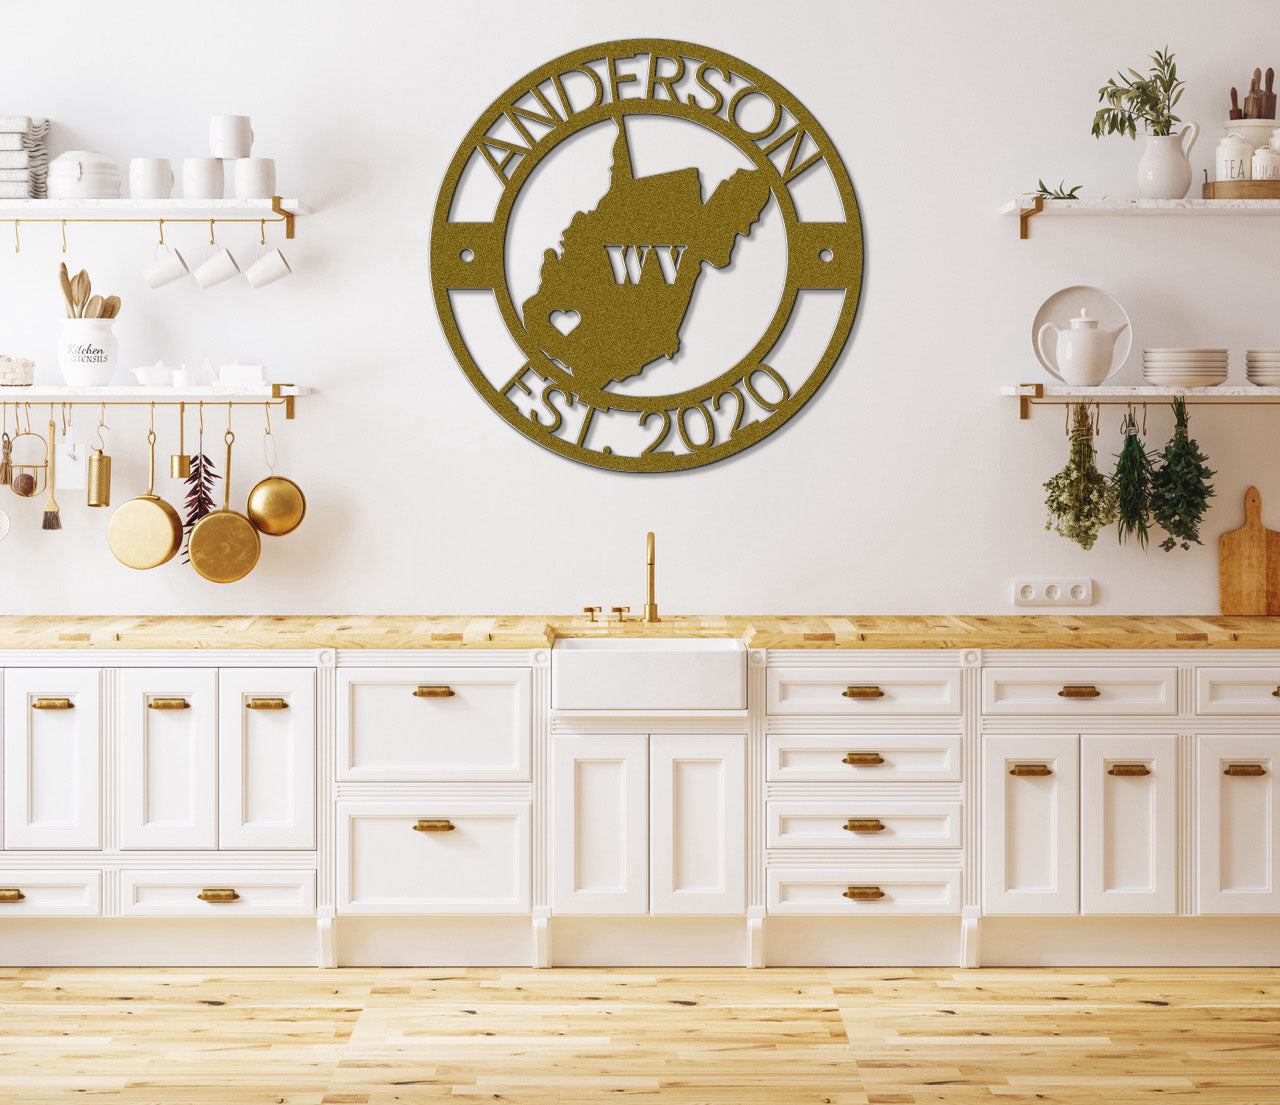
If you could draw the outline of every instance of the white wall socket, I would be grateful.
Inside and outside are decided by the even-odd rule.
[[[1088,578],[1064,577],[1052,577],[1036,578],[1016,577],[1013,582],[1013,602],[1019,606],[1088,606],[1093,604],[1093,580]]]

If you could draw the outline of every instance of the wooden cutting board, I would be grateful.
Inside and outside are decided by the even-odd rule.
[[[1242,528],[1224,533],[1220,538],[1220,612],[1229,615],[1280,615],[1280,532],[1265,529],[1261,520],[1261,495],[1255,487],[1249,487],[1244,498],[1245,522]]]

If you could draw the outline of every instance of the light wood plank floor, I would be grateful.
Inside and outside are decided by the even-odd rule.
[[[540,1105],[659,1102],[675,1105],[869,1105],[873,1103],[1122,1105],[1159,1102],[1204,1105],[1280,1104],[1280,970],[588,970],[450,969],[238,970],[0,969],[0,1104],[88,1102],[116,1105],[364,1105],[488,1102]]]

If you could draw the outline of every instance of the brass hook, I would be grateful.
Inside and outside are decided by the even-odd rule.
[[[97,448],[100,452],[105,450],[105,445],[102,434],[102,430],[108,430],[109,428],[105,422],[105,401],[100,406],[100,418],[97,429]]]
[[[30,403],[25,403],[24,408],[26,433],[31,433],[30,418]],[[15,412],[15,420],[16,418],[16,410]]]
[[[67,219],[61,219],[61,239],[62,251],[65,255],[67,251],[67,235],[66,231],[67,223]]]
[[[68,404],[64,401],[61,405],[62,432],[64,439],[73,423],[74,413],[74,406],[71,407],[70,416],[68,412]]]
[[[159,218],[158,223],[159,240],[158,245],[165,246],[164,231],[164,220]]]
[[[1100,403],[1095,403],[1094,430],[1094,435],[1095,437],[1100,435]]]
[[[1064,407],[1064,435],[1070,439],[1071,434],[1070,423],[1071,408],[1071,404],[1065,402]]]
[[[155,403],[153,400],[150,404],[150,431],[154,434],[155,410]]]
[[[202,436],[204,430],[203,417],[203,401],[200,401],[198,405],[198,412],[199,420],[198,424],[199,428],[199,432]]]
[[[15,253],[20,253],[20,234],[19,232],[20,220],[15,219],[14,222],[15,246]]]
[[[1142,405],[1143,418],[1142,427],[1142,432],[1145,438],[1147,431],[1147,404],[1145,401]]]
[[[263,218],[260,222],[260,245],[266,245],[265,232],[265,226],[266,220]]]
[[[264,461],[273,475],[276,463],[276,448],[270,420],[270,403],[264,403],[265,426],[263,446],[264,450]]]
[[[210,230],[210,236],[209,245],[216,245],[215,234],[215,221],[212,219],[209,220]]]
[[[227,433],[232,434],[231,424],[232,418],[232,401],[227,401]]]

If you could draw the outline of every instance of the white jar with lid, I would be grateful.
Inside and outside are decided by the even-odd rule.
[[[1238,134],[1233,132],[1223,137],[1217,147],[1215,160],[1216,170],[1215,181],[1238,181],[1251,179],[1251,161],[1254,148],[1252,143]]]
[[[1262,147],[1254,152],[1251,164],[1252,180],[1280,180],[1280,151],[1267,147]]]

